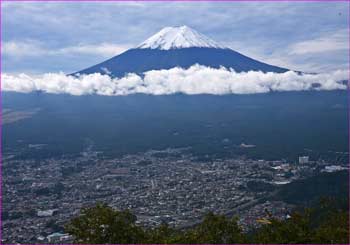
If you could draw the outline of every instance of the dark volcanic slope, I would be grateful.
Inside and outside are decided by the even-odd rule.
[[[206,48],[200,48],[195,47],[191,48],[186,48],[165,50],[155,49],[131,49],[106,61],[83,70],[76,73],[85,74],[97,73],[106,74],[107,68],[113,77],[121,77],[128,73],[134,73],[141,74],[145,71],[167,69],[178,67],[187,68],[195,64],[198,64],[215,68],[218,68],[222,66],[226,68],[231,68],[238,72],[249,71],[275,72],[280,73],[288,71],[287,69],[260,62],[243,55],[230,49]]]

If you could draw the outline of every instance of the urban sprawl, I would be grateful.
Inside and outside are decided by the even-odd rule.
[[[288,218],[292,205],[279,201],[273,201],[268,198],[272,191],[264,186],[278,186],[312,175],[318,171],[330,172],[344,169],[345,165],[310,161],[308,156],[302,156],[293,163],[282,160],[278,161],[254,160],[243,158],[201,160],[191,154],[189,148],[157,150],[153,150],[112,159],[104,157],[102,152],[95,152],[90,148],[76,156],[65,156],[40,160],[25,160],[16,158],[16,152],[3,153],[3,180],[2,243],[67,243],[72,241],[72,237],[64,233],[64,225],[79,214],[81,208],[94,206],[99,201],[119,210],[130,209],[137,217],[137,224],[151,228],[164,222],[172,226],[181,228],[189,227],[201,221],[204,215],[211,211],[216,213],[239,217],[239,222],[246,231],[258,225],[260,220],[266,217],[266,211],[280,219]],[[33,148],[46,147],[43,145],[29,145]]]

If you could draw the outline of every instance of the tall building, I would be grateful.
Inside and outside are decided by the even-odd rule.
[[[309,156],[300,156],[299,159],[299,164],[307,164],[309,161]]]

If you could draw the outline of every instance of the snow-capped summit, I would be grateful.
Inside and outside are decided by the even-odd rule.
[[[211,39],[189,27],[184,25],[185,26],[173,27],[166,27],[161,30],[157,33],[149,38],[138,46],[136,48],[143,49],[149,48],[154,49],[166,50],[184,48],[196,47],[215,48],[225,48]]]

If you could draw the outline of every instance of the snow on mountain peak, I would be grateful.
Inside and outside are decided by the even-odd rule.
[[[166,27],[161,30],[157,33],[146,40],[136,48],[143,49],[149,48],[152,49],[159,49],[164,50],[184,48],[195,47],[220,48],[225,48],[220,45],[211,39],[200,33],[187,26],[182,26],[178,27]]]

